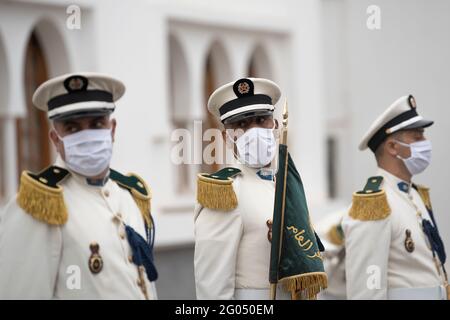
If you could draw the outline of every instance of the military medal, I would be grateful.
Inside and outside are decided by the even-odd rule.
[[[103,265],[103,261],[102,258],[99,253],[99,245],[95,242],[90,244],[91,255],[89,259],[89,267],[90,271],[94,274],[98,274],[102,269]]]
[[[406,237],[404,243],[406,251],[409,251],[407,252],[412,253],[414,251],[415,247],[414,241],[413,240],[411,236],[411,231],[408,229],[406,229]]]

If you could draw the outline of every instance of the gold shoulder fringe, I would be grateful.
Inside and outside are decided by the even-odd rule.
[[[238,203],[237,198],[232,185],[233,181],[231,178],[224,180],[215,179],[203,176],[202,174],[198,174],[197,191],[197,201],[203,206],[210,209],[228,211],[232,210],[236,208]]]
[[[145,195],[139,192],[135,189],[131,189],[131,194],[138,207],[141,212],[143,218],[149,228],[153,227],[152,226],[151,211],[151,190],[145,182],[141,177],[133,173],[129,173],[129,175],[136,177],[139,181],[144,187],[147,191],[148,195]]]
[[[36,219],[52,225],[61,225],[67,222],[68,215],[63,196],[63,189],[60,187],[53,188],[46,186],[30,177],[27,171],[23,171],[21,177],[19,190],[17,200],[18,205],[26,212]]]
[[[280,282],[282,283],[285,290],[291,293],[291,300],[313,300],[317,298],[317,294],[321,291],[327,288],[328,284],[328,280],[326,272],[313,272],[295,276],[289,277],[281,279]]]
[[[354,193],[353,198],[352,205],[349,212],[349,216],[354,219],[366,221],[376,220],[380,220],[384,219],[390,215],[391,211],[387,199],[385,191],[381,190],[382,191],[371,194],[364,194]]]
[[[341,234],[338,230],[338,225],[333,225],[329,230],[327,233],[328,238],[331,243],[336,245],[339,246],[343,245],[344,244],[344,240]]]
[[[431,201],[429,193],[429,188],[424,186],[418,185],[417,188],[419,194],[426,207],[431,210],[432,208]]]

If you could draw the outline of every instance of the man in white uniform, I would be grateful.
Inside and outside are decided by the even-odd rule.
[[[276,84],[266,79],[248,78],[229,83],[217,89],[211,96],[208,103],[208,110],[224,124],[223,137],[227,145],[236,155],[237,159],[227,167],[214,174],[199,174],[197,195],[198,203],[195,210],[195,274],[197,299],[269,299],[269,282],[268,278],[270,254],[270,225],[273,213],[275,191],[273,161],[277,152],[277,144],[274,133],[279,123],[273,118],[274,107],[281,95],[280,90]],[[287,292],[280,289],[277,298],[291,298]]]
[[[424,128],[431,126],[434,122],[423,119],[418,113],[414,97],[410,95],[399,98],[374,122],[360,144],[360,151],[369,148],[375,155],[378,167],[377,175],[369,178],[365,188],[361,191],[354,193],[352,207],[344,218],[342,226],[345,235],[347,295],[349,299],[447,299],[448,282],[444,266],[446,255],[433,214],[428,188],[413,184],[412,178],[426,169],[431,160],[431,142],[424,137]]]
[[[91,73],[77,73],[59,76],[44,83],[37,89],[33,97],[34,105],[47,113],[52,123],[50,137],[58,152],[56,163],[38,173],[23,171],[18,193],[5,209],[0,220],[0,299],[156,299],[155,281],[157,276],[152,254],[154,230],[150,212],[150,190],[142,179],[135,175],[123,175],[109,168],[117,120],[109,118],[117,100],[124,94],[125,88],[122,82],[106,75]]]
[[[346,299],[345,263],[345,254],[344,237],[341,224],[343,215],[347,213],[348,207],[343,210],[339,210],[328,215],[315,224],[315,229],[326,249],[323,253],[325,270],[328,277],[328,285],[326,289],[319,297],[320,299],[331,300],[342,300]]]

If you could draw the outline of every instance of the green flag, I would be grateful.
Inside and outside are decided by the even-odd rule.
[[[310,222],[309,214],[301,178],[287,149],[286,145],[280,143],[279,154],[279,167],[276,177],[276,188],[273,218],[269,280],[273,287],[280,281],[290,293],[293,299],[314,299],[319,292],[327,286],[327,276],[324,270],[322,258],[320,251],[323,251],[323,247]]]

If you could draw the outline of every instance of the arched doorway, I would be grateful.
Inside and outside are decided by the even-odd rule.
[[[24,82],[24,90],[27,112],[25,118],[17,118],[16,123],[17,151],[17,166],[19,175],[24,170],[36,172],[51,164],[50,145],[48,137],[49,126],[46,113],[35,108],[32,103],[32,95],[38,86],[48,79],[48,67],[40,41],[35,31],[33,31],[30,36],[26,49],[25,55]]]
[[[249,60],[247,73],[249,77],[253,77],[271,79],[273,78],[273,74],[271,65],[269,57],[265,49],[261,45],[257,45],[253,51],[251,55]]]
[[[221,129],[221,123],[207,110],[207,103],[210,96],[218,87],[228,82],[232,81],[230,64],[224,48],[219,42],[214,42],[211,47],[206,57],[205,63],[204,80],[204,102],[205,100],[204,109],[205,115],[202,128],[204,133],[207,130],[212,128]],[[201,172],[213,172],[219,170],[222,164],[218,163],[207,164],[204,161],[201,168]],[[203,151],[206,146],[215,141],[203,141]],[[212,153],[212,158],[216,157],[215,149]]]
[[[190,105],[190,83],[188,75],[188,68],[186,58],[182,49],[181,45],[176,37],[172,35],[169,38],[169,53],[170,57],[169,62],[169,76],[170,80],[169,87],[170,115],[172,127],[175,129],[190,129],[189,117]],[[174,169],[176,172],[174,184],[176,187],[176,193],[187,193],[191,191],[192,181],[191,172],[189,163],[182,163],[177,165]],[[191,150],[184,149],[183,152],[190,153]],[[185,154],[179,156],[189,158],[189,156]]]

